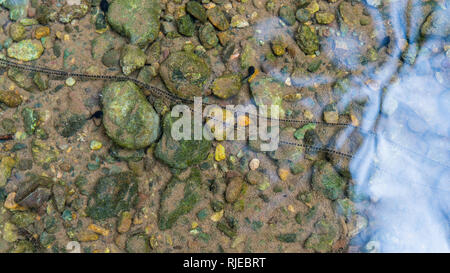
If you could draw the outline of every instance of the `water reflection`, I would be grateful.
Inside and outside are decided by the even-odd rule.
[[[365,108],[363,124],[367,127],[375,127],[376,136],[366,137],[356,159],[351,163],[351,172],[357,183],[359,192],[367,194],[371,202],[366,212],[369,217],[370,227],[360,238],[355,238],[366,245],[366,251],[396,252],[450,252],[449,216],[450,212],[450,149],[449,134],[450,130],[449,111],[449,47],[446,41],[449,25],[443,25],[440,38],[438,34],[419,42],[421,18],[425,18],[423,6],[415,1],[393,1],[388,9],[393,33],[391,37],[394,47],[388,58],[376,72],[369,74],[370,79],[386,89],[373,92]],[[377,10],[371,9],[372,18],[381,18]],[[450,16],[448,7],[436,6],[437,9],[448,8],[440,11]],[[407,52],[418,43],[417,58],[414,51]],[[409,47],[404,48],[405,39],[411,43]],[[404,64],[398,62],[400,55]]]

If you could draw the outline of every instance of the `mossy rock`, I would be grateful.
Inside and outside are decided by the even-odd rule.
[[[319,50],[319,42],[318,37],[315,31],[316,30],[311,29],[311,27],[306,25],[301,25],[299,28],[295,38],[298,45],[303,52],[308,55],[312,55],[316,53],[315,52]]]
[[[314,189],[322,192],[328,199],[334,200],[344,197],[344,191],[346,187],[346,183],[345,179],[340,176],[329,162],[323,160],[319,160],[314,163],[313,169],[312,180],[312,185]]]
[[[104,111],[103,122],[107,134],[115,143],[124,148],[133,149],[140,149],[148,146],[156,140],[160,134],[160,119],[156,112],[137,86],[130,80],[125,82],[114,82],[108,85],[103,90],[102,95],[103,113]]]
[[[137,201],[138,186],[136,177],[130,172],[122,172],[116,174],[105,176],[100,178],[95,186],[93,191],[89,198],[89,203],[86,211],[88,216],[96,220],[101,220],[113,217],[119,216],[119,213],[123,211],[128,211],[136,205]]]
[[[170,116],[170,114],[166,114],[163,123],[163,135],[157,145],[155,151],[155,156],[168,165],[173,168],[180,169],[184,169],[190,166],[197,164],[206,159],[212,144],[211,141],[205,139],[199,140],[175,140],[172,136],[171,132],[175,119]]]
[[[159,220],[158,225],[161,230],[166,230],[172,228],[180,216],[188,214],[194,207],[201,197],[200,191],[201,181],[201,172],[197,169],[192,169],[190,176],[185,180],[183,181],[175,177],[172,178],[162,193],[161,197],[159,215]],[[179,193],[183,193],[180,197]]]
[[[135,44],[141,47],[145,47],[149,43],[153,41],[157,38],[160,26],[159,17],[160,17],[161,9],[159,1],[153,0],[114,0],[109,6],[107,14],[107,19],[112,28],[120,34],[128,38],[132,44]]]
[[[211,73],[210,67],[205,60],[193,53],[180,51],[171,54],[162,64],[160,68],[160,74],[167,88],[176,95],[183,98],[193,99],[194,96],[203,96],[203,92]]]

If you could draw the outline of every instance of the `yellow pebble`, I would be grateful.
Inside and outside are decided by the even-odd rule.
[[[63,35],[61,31],[57,31],[56,33],[56,37],[59,39],[61,39]]]
[[[225,147],[223,145],[219,144],[216,146],[215,155],[215,160],[218,161],[224,160],[226,158]]]
[[[243,116],[238,116],[238,125],[242,127],[246,127],[249,126],[250,122],[250,118],[248,116],[242,115]]]
[[[42,27],[38,27],[35,31],[35,35],[36,39],[40,39],[40,38],[48,36],[50,33],[50,28],[46,26],[40,26]]]
[[[198,224],[195,220],[193,223],[192,221],[191,228],[194,229],[199,226],[198,225]]]
[[[70,41],[70,36],[67,34],[66,33],[63,37],[63,40],[66,41]]]
[[[288,169],[280,168],[278,170],[278,174],[280,178],[282,181],[286,181],[288,177],[289,173],[289,170]]]
[[[357,117],[355,115],[351,114],[350,116],[351,118],[351,122],[353,126],[359,126],[359,121]]]
[[[295,210],[293,206],[292,205],[288,205],[288,210],[293,213],[295,212]]]
[[[87,231],[83,231],[79,233],[77,237],[78,241],[83,242],[89,242],[98,240],[98,235],[92,232]]]
[[[90,224],[88,227],[88,229],[96,233],[100,234],[104,236],[108,236],[109,234],[109,230],[106,229],[94,224]]]
[[[223,216],[224,212],[222,209],[221,211],[214,213],[210,218],[213,222],[217,222],[220,221],[220,220]]]

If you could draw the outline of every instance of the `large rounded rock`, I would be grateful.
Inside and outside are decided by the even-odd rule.
[[[158,34],[160,25],[159,20],[161,9],[159,1],[153,0],[115,0],[110,4],[107,15],[107,19],[112,28],[119,33],[129,39],[131,43],[143,47],[156,39]]]
[[[162,64],[160,70],[160,74],[166,86],[171,92],[180,97],[192,99],[195,96],[202,96],[203,90],[211,73],[209,65],[200,57],[192,53],[179,51],[171,54]]]
[[[158,143],[155,150],[155,156],[168,165],[173,168],[184,169],[205,160],[208,155],[212,142],[204,139],[200,140],[175,140],[172,136],[172,129],[175,119],[170,116],[168,113],[164,118],[163,127],[163,135],[161,139]]]
[[[17,59],[23,61],[30,61],[38,59],[42,54],[44,50],[44,49],[40,41],[36,40],[27,39],[21,41],[17,43],[13,43],[7,50],[7,53],[9,57]]]
[[[156,140],[160,132],[160,119],[156,112],[137,86],[133,82],[127,81],[125,82],[114,82],[104,88],[102,95],[103,113],[104,111],[103,122],[107,135],[116,143],[122,147],[130,149],[139,149],[148,146]]]

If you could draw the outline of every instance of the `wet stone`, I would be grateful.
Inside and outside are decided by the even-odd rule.
[[[200,189],[201,181],[200,171],[197,169],[192,169],[189,177],[183,181],[175,177],[171,179],[164,190],[161,195],[160,208],[158,214],[159,218],[158,225],[161,230],[171,229],[180,217],[189,213],[195,206],[201,197]]]
[[[317,12],[315,15],[316,19],[319,24],[323,24],[326,25],[332,23],[335,19],[335,18],[334,14],[327,12]]]
[[[48,145],[47,142],[44,141],[40,139],[33,139],[31,149],[34,162],[40,165],[42,165],[46,163],[51,163],[57,161],[57,158],[59,154],[58,150],[53,147]]]
[[[29,0],[5,0],[0,3],[4,5],[3,6],[9,10],[9,16],[12,21],[15,21],[20,19],[26,17],[29,3]]]
[[[104,112],[103,121],[107,135],[116,143],[122,147],[130,149],[140,149],[148,146],[156,140],[160,133],[159,122],[159,117],[156,112],[137,86],[129,81],[124,82],[114,82],[106,86],[103,90],[102,94],[103,114]]]
[[[5,104],[9,107],[13,108],[17,107],[22,103],[22,99],[18,93],[11,91],[0,91],[0,102],[4,103]]]
[[[43,73],[38,72],[34,74],[33,81],[39,89],[40,91],[44,91],[49,88],[49,77],[47,74],[43,74]]]
[[[225,194],[225,198],[228,203],[232,203],[236,201],[239,197],[241,193],[244,182],[242,178],[240,177],[235,177],[231,179],[230,180],[228,183]]]
[[[142,68],[145,64],[146,60],[146,56],[144,52],[138,47],[133,45],[126,45],[122,48],[121,53],[120,60],[120,64],[122,68],[122,72],[126,75],[129,75],[136,70]]]
[[[161,9],[159,1],[153,0],[117,0],[110,3],[107,14],[107,19],[111,27],[120,34],[128,38],[131,43],[143,47],[156,39],[159,31],[160,23],[159,21]]]
[[[83,127],[86,122],[86,117],[82,115],[74,114],[73,114],[69,112],[65,112],[60,116],[55,125],[56,130],[61,136],[66,137],[70,137],[74,135]]]
[[[25,32],[25,28],[22,24],[18,23],[14,23],[10,25],[9,32],[11,38],[16,42],[17,42],[25,38],[26,33]]]
[[[312,55],[316,53],[315,52],[319,50],[319,43],[317,35],[315,31],[316,30],[311,29],[311,27],[306,25],[301,25],[303,26],[300,26],[296,35],[295,38],[298,45],[303,52],[308,55]]]
[[[339,11],[342,18],[345,23],[352,26],[357,25],[358,25],[360,20],[359,15],[360,13],[359,8],[357,5],[353,5],[349,2],[343,1],[339,6]]]
[[[44,50],[44,49],[40,41],[36,40],[25,39],[17,43],[13,43],[7,50],[7,53],[9,57],[14,58],[18,60],[25,61],[29,61],[38,59],[42,54]]]
[[[212,144],[211,141],[205,140],[175,140],[172,136],[172,129],[173,125],[176,120],[170,117],[170,114],[165,114],[163,126],[163,134],[155,149],[155,157],[162,161],[166,164],[173,168],[180,169],[184,169],[190,166],[197,164],[206,159]]]
[[[241,87],[241,77],[235,74],[226,74],[214,80],[213,84],[212,85],[212,91],[214,95],[218,97],[223,99],[227,99],[235,95],[240,91]]]
[[[79,4],[67,5],[66,5],[60,10],[58,20],[62,23],[69,23],[73,20],[76,19],[80,19],[84,17],[87,13],[89,11],[89,7],[90,5],[87,0],[81,0]]]
[[[196,1],[189,1],[186,5],[186,11],[195,18],[202,22],[203,23],[205,23],[207,19],[206,11],[200,3]]]
[[[321,160],[315,162],[313,167],[312,184],[313,188],[320,191],[328,198],[332,200],[335,200],[344,196],[344,191],[346,187],[346,181],[340,176],[329,162]]]
[[[205,23],[199,30],[199,37],[202,44],[206,49],[209,49],[214,47],[218,44],[219,40],[215,32],[215,31],[214,27],[209,23]]]
[[[286,6],[282,6],[279,10],[279,16],[286,24],[290,26],[294,24],[295,24],[295,17],[294,10],[292,7]]]
[[[29,135],[32,135],[34,132],[37,126],[39,118],[39,116],[37,112],[30,108],[24,108],[21,113],[24,125],[25,132]]]
[[[105,66],[110,67],[118,66],[119,65],[120,57],[120,51],[118,50],[111,49],[104,53],[104,54],[102,57],[102,62]]]
[[[195,26],[193,21],[190,15],[184,15],[177,19],[177,28],[179,33],[183,35],[188,37],[192,37],[194,34],[195,30]]]
[[[97,59],[101,57],[108,51],[114,48],[115,46],[114,42],[115,40],[114,36],[110,33],[106,32],[92,40],[91,43],[91,52],[92,58]]]
[[[166,86],[171,92],[180,97],[185,98],[193,99],[194,96],[203,96],[203,91],[210,76],[211,72],[209,65],[205,61],[205,60],[193,53],[183,52],[181,51],[170,54],[168,58],[161,64],[160,70],[160,74]]]
[[[15,166],[16,162],[12,157],[8,157],[4,156],[6,157],[2,157],[0,161],[0,187],[2,187],[6,185],[7,180],[11,175],[12,168]]]
[[[207,16],[210,22],[218,29],[223,31],[229,28],[229,24],[228,20],[220,8],[216,6],[214,8],[207,10]]]
[[[136,205],[137,199],[137,181],[134,175],[129,172],[122,172],[120,173],[101,177],[96,184],[94,190],[90,196],[87,211],[88,216],[96,220],[100,220],[118,216],[123,211],[128,211]]]

